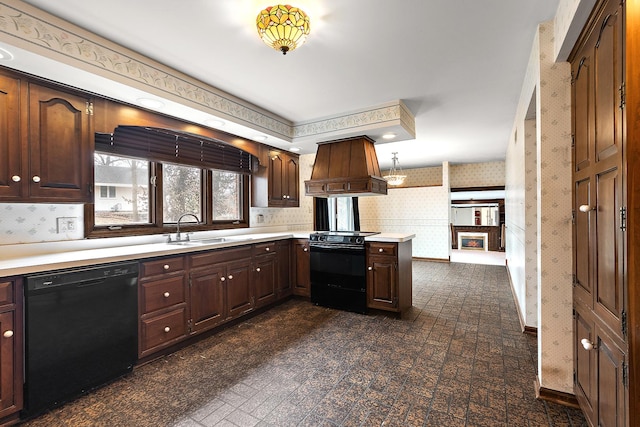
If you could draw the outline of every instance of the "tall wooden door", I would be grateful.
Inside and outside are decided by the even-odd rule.
[[[625,259],[626,215],[624,173],[624,4],[617,0],[607,0],[599,2],[572,55],[573,163],[574,231],[573,235],[574,273],[575,392],[583,410],[592,425],[605,426],[625,426],[628,418],[628,399],[626,307]]]

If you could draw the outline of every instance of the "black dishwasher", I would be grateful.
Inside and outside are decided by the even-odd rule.
[[[65,402],[89,390],[131,371],[137,357],[138,293],[137,288],[138,264],[134,262],[119,263],[49,272],[25,277],[25,408],[22,415],[32,416]]]

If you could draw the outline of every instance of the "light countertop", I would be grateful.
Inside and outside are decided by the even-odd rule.
[[[104,247],[100,247],[100,240],[110,239],[97,239],[92,241],[92,245],[86,248],[82,245],[71,242],[63,242],[58,245],[51,243],[44,244],[39,248],[37,244],[29,245],[33,248],[16,248],[23,245],[0,246],[0,277],[16,276],[39,272],[115,262],[184,254],[200,251],[239,246],[256,243],[293,238],[308,238],[311,232],[279,232],[275,233],[248,234],[223,237],[223,241],[198,242],[194,236],[192,244],[180,245],[160,242],[136,244],[110,245],[106,242]],[[365,241],[396,242],[404,242],[414,239],[416,234],[388,233],[381,233],[366,238]]]

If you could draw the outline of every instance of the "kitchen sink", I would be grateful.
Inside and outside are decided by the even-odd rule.
[[[227,237],[215,237],[189,240],[173,241],[167,243],[171,245],[184,246],[194,246],[212,244],[220,243],[225,242],[236,242],[248,240],[252,240],[252,237],[244,236],[231,236]]]

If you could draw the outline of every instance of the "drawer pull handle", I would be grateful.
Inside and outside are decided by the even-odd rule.
[[[170,269],[170,266],[168,264],[164,264],[166,265],[163,265],[163,268],[165,271]]]
[[[370,271],[373,270],[373,267],[369,266],[371,267],[368,267],[369,272]]]
[[[260,267],[257,267],[256,270],[258,272],[262,271],[261,270]]]
[[[584,349],[588,351],[595,349],[596,347],[593,343],[586,338],[581,339],[581,343]]]
[[[38,183],[42,180],[41,179],[39,176],[35,175],[32,179],[34,183]]]
[[[220,281],[224,282],[226,279],[223,275],[220,279]]]
[[[233,275],[229,275],[228,278],[229,280],[233,279]]]
[[[171,330],[169,326],[167,326],[164,328],[164,332],[167,333],[171,331],[169,330]]]
[[[382,253],[383,251],[384,253],[384,249],[383,248],[379,248],[378,252]]]
[[[8,330],[4,332],[3,335],[6,338],[11,338],[14,334],[15,333],[11,330]]]
[[[15,176],[12,176],[12,181],[15,182],[19,182],[21,181],[21,177],[17,175],[13,175]]]
[[[170,295],[170,293],[168,292],[164,292],[163,296],[166,298],[168,298]]]
[[[268,247],[267,246],[266,251],[270,251],[270,248]]]
[[[309,251],[307,250],[309,249],[305,247],[303,250],[305,252]]]

